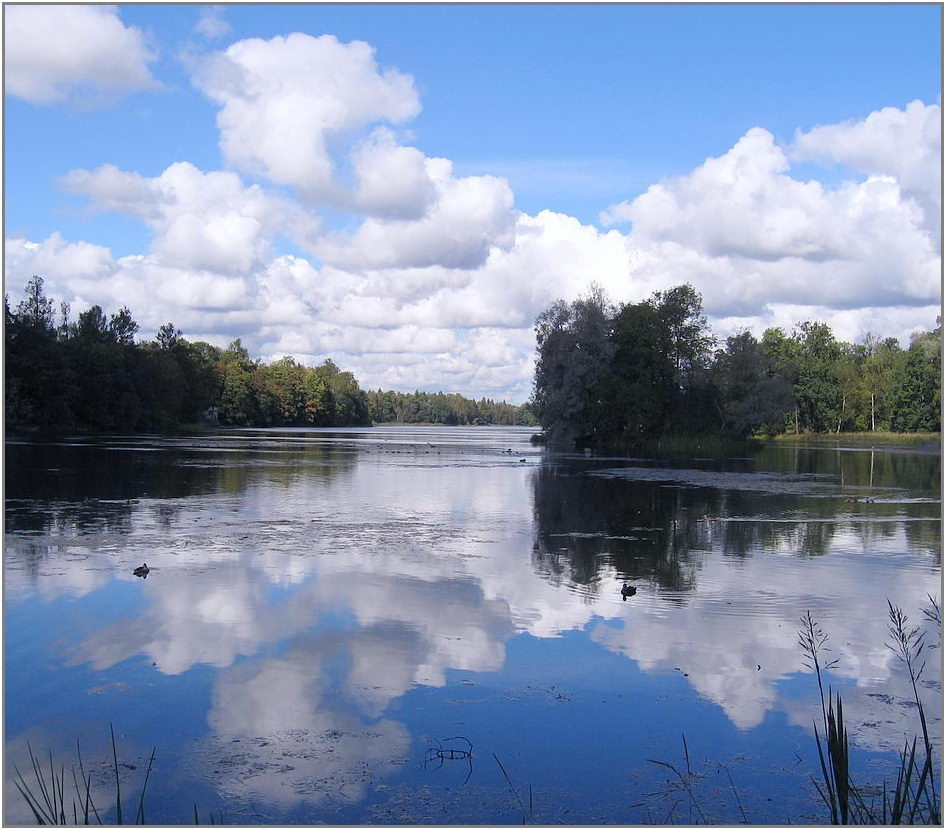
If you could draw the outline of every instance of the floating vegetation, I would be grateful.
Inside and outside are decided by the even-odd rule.
[[[841,493],[841,487],[830,475],[814,473],[803,474],[795,473],[739,472],[693,469],[684,469],[629,466],[590,471],[586,474],[595,477],[647,482],[662,482],[690,487],[712,488],[720,490],[758,492],[777,494],[811,495],[826,494],[836,495]],[[893,488],[873,488],[877,490]]]
[[[461,786],[465,786],[472,775],[473,769],[472,761],[473,757],[473,744],[464,736],[456,736],[451,738],[437,739],[427,739],[427,742],[437,744],[433,746],[429,746],[426,752],[424,760],[424,766],[426,770],[431,763],[438,762],[438,769],[443,767],[445,762],[456,761],[466,761],[469,766],[469,771]],[[453,744],[452,742],[465,742],[466,748]]]

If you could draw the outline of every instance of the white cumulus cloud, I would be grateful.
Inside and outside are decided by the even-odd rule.
[[[877,309],[891,307],[914,308],[914,325],[931,327],[940,298],[940,259],[937,239],[927,228],[938,220],[938,198],[924,198],[923,183],[939,173],[930,147],[939,145],[928,127],[929,110],[913,104],[905,111],[883,110],[854,125],[821,128],[799,136],[795,153],[778,146],[768,130],[751,128],[725,155],[708,159],[691,173],[657,183],[635,199],[611,206],[601,217],[606,224],[632,223],[626,241],[635,258],[630,279],[658,288],[688,280],[701,292],[710,319],[741,320],[753,329],[773,324],[781,308],[820,308],[830,326],[844,318],[846,331],[862,337],[866,330],[851,323],[854,311],[876,320]],[[830,187],[816,180],[802,181],[792,176],[791,158],[813,157],[817,151],[866,169],[868,175]],[[917,146],[908,160],[892,161],[911,133]],[[863,139],[864,151],[842,153],[845,136]]]
[[[161,87],[147,67],[156,57],[140,29],[123,25],[115,7],[100,5],[10,5],[4,9],[4,84],[6,93],[36,104],[74,103],[87,106],[108,103],[130,92]]]
[[[270,239],[278,232],[293,234],[301,239],[313,234],[318,223],[295,203],[268,194],[256,185],[246,187],[235,173],[220,171],[202,172],[187,161],[170,165],[161,175],[150,179],[106,165],[93,171],[73,170],[60,181],[69,192],[89,196],[93,209],[113,211],[142,218],[155,233],[151,248],[164,265],[232,274],[246,274],[271,260]]]
[[[394,70],[379,70],[371,45],[357,40],[344,45],[331,35],[315,37],[300,32],[267,40],[245,39],[201,62],[194,83],[221,108],[217,118],[221,148],[227,160],[241,170],[261,175],[276,183],[292,186],[307,197],[332,198],[337,190],[330,144],[337,136],[382,119],[395,124],[415,116],[421,108],[411,77]]]
[[[392,132],[385,128],[377,128],[370,137],[355,148],[352,154],[353,167],[357,180],[357,191],[354,197],[354,206],[365,213],[382,215],[397,219],[417,219],[423,216],[427,208],[437,195],[434,183],[429,175],[425,155],[415,148],[398,145]]]
[[[489,176],[453,178],[451,162],[445,159],[426,159],[428,177],[436,189],[437,201],[422,218],[415,220],[387,219],[368,217],[353,235],[337,234],[319,245],[317,251],[327,263],[349,269],[414,268],[437,266],[452,268],[474,268],[484,263],[492,246],[508,247],[512,244],[515,221],[512,192],[505,180]]]
[[[872,113],[862,120],[816,127],[807,131],[797,130],[792,155],[795,159],[837,163],[874,176],[893,176],[906,196],[916,199],[923,211],[925,228],[939,236],[941,229],[942,116],[940,105],[929,105],[915,99],[902,110],[889,106]]]

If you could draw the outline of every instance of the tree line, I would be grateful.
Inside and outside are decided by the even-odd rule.
[[[432,393],[417,391],[410,393],[380,390],[367,392],[369,409],[374,423],[424,423],[450,425],[535,425],[536,421],[528,405],[512,405],[504,401],[498,402],[484,397],[478,401],[466,398],[458,394]]]
[[[758,339],[748,331],[731,336],[720,345],[708,328],[700,294],[688,283],[653,295],[643,302],[615,305],[593,284],[587,295],[570,302],[559,299],[536,319],[537,362],[531,404],[548,440],[581,445],[635,443],[672,434],[720,434],[740,438],[756,434],[858,432],[862,431],[939,432],[941,428],[941,375],[942,331],[940,318],[935,330],[914,335],[907,350],[894,338],[881,339],[868,335],[862,344],[840,343],[826,323],[805,321],[789,332],[771,327]]]
[[[457,424],[517,423],[523,408],[486,400],[478,402],[455,395],[363,391],[352,372],[342,371],[330,358],[314,368],[301,365],[289,356],[268,364],[252,359],[238,337],[224,349],[202,341],[190,342],[171,322],[161,327],[153,341],[139,342],[136,337],[139,328],[127,306],[109,316],[96,304],[71,319],[69,304],[61,303],[57,314],[53,300],[45,296],[42,277],[35,276],[28,282],[24,299],[13,310],[4,296],[5,396],[6,427],[15,431],[62,432],[72,430],[131,432],[168,431],[207,421],[233,426],[358,426],[387,421]]]

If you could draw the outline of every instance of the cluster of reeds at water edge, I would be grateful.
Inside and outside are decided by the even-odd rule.
[[[941,825],[942,816],[938,778],[926,715],[917,689],[924,667],[925,634],[917,627],[910,628],[907,615],[888,600],[890,642],[886,644],[905,666],[910,678],[924,742],[918,751],[918,735],[906,742],[900,753],[896,784],[891,790],[886,779],[882,783],[880,804],[875,795],[866,796],[867,787],[852,782],[849,767],[849,742],[841,696],[828,688],[826,704],[822,672],[834,666],[837,660],[825,660],[828,637],[807,611],[801,619],[798,641],[807,658],[806,665],[816,673],[821,701],[823,735],[815,722],[814,728],[823,782],[812,780],[830,812],[832,824],[918,824]],[[930,596],[931,609],[923,612],[936,625],[942,641],[941,606]]]
[[[31,787],[14,762],[14,783],[33,813],[39,825],[78,825],[81,810],[82,824],[89,825],[93,815],[99,824],[103,824],[101,815],[92,798],[91,772],[86,773],[78,740],[75,744],[80,773],[77,778],[75,765],[71,765],[71,776],[76,794],[71,800],[72,821],[68,818],[65,801],[66,775],[63,763],[56,771],[50,749],[48,777],[43,764],[36,759],[28,742],[27,745],[35,781]],[[124,818],[116,743],[113,728],[110,723],[115,788],[116,824],[124,824]],[[155,756],[153,747],[138,802],[134,824],[145,824],[145,814],[144,799]]]
[[[14,761],[14,783],[31,810],[38,825],[90,825],[94,822],[100,825],[105,824],[102,816],[108,817],[108,807],[102,806],[101,813],[92,796],[92,774],[86,771],[78,739],[76,753],[78,764],[78,776],[75,764],[70,767],[70,775],[75,793],[71,798],[71,810],[67,810],[66,801],[67,774],[63,763],[57,770],[50,749],[48,767],[33,754],[32,747],[27,743],[33,774],[32,784],[26,780]],[[117,748],[113,728],[110,723],[115,793],[115,817],[108,824],[124,824],[129,815],[123,808]],[[133,824],[146,825],[145,796],[157,749],[153,747],[139,795]],[[193,824],[200,824],[196,803],[193,812]],[[208,816],[211,826],[218,823],[211,811]],[[219,817],[219,824],[226,824],[222,810]]]

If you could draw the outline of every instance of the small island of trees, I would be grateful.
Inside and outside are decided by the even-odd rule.
[[[727,338],[720,348],[707,326],[699,293],[686,283],[637,303],[611,305],[601,289],[593,285],[587,295],[569,303],[558,299],[536,320],[537,360],[532,405],[549,442],[583,446],[630,445],[670,435],[720,435],[742,438],[756,434],[868,432],[939,432],[941,428],[941,319],[934,331],[915,334],[905,351],[895,338],[879,339],[869,336],[859,345],[839,342],[825,323],[805,321],[790,333],[771,327],[758,339],[748,331]]]

